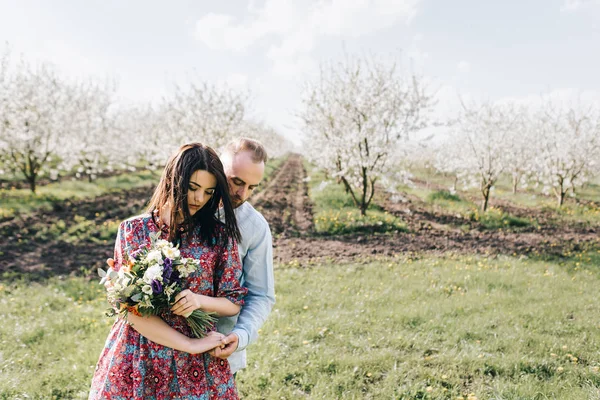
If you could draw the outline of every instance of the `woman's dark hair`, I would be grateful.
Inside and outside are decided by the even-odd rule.
[[[240,235],[229,194],[228,184],[221,161],[213,149],[200,143],[191,143],[181,146],[177,152],[170,157],[165,167],[160,180],[149,203],[147,211],[153,213],[169,202],[171,210],[169,232],[169,241],[174,242],[179,240],[180,231],[191,232],[195,227],[200,226],[200,236],[203,241],[208,242],[217,235],[216,225],[221,224],[216,213],[222,201],[225,219],[224,229],[226,238],[216,237],[217,241],[232,238],[239,241]],[[190,177],[198,170],[206,171],[215,176],[217,184],[214,193],[208,202],[191,217],[187,200]],[[179,215],[183,215],[183,220],[178,219]]]

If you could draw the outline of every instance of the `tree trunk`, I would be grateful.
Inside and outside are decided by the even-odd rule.
[[[484,184],[486,185],[482,185],[482,193],[483,197],[482,208],[482,212],[486,212],[488,207],[490,192],[490,188],[492,187],[488,184]]]
[[[36,177],[35,175],[31,175],[27,177],[27,180],[29,184],[31,191],[31,192],[35,193],[36,191]]]
[[[361,206],[360,204],[361,215],[365,216],[366,214],[366,210],[368,206],[367,196],[368,186],[367,170],[364,166],[362,169],[362,185]]]
[[[567,192],[570,189],[566,188],[564,188],[564,179],[560,178],[558,183],[559,183],[558,189],[555,187],[553,187],[553,190],[557,198],[558,208],[559,208],[564,204],[564,200]]]
[[[560,193],[555,194],[557,195],[558,206],[559,208],[564,204],[564,200],[566,196],[566,192],[562,190],[562,188],[561,187]]]
[[[515,194],[517,193],[517,189],[519,178],[518,176],[513,176],[513,182],[512,190],[513,194]]]
[[[362,216],[366,216],[366,210],[368,206],[365,202],[363,202],[360,207],[360,211]]]

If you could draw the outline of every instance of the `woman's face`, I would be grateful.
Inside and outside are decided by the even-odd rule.
[[[189,182],[189,186],[187,198],[190,215],[192,216],[205,205],[211,198],[213,196],[216,189],[216,179],[214,175],[204,170],[197,170],[192,175]]]

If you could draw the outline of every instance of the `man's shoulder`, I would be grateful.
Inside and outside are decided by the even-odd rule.
[[[250,225],[256,228],[270,230],[269,225],[264,216],[249,203],[245,201],[245,203],[241,205],[236,213],[236,217],[239,225]]]

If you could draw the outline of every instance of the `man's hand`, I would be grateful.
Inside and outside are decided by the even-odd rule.
[[[222,339],[221,343],[223,347],[217,347],[210,351],[209,354],[214,357],[225,359],[229,357],[230,355],[234,353],[238,346],[239,342],[239,338],[236,334],[232,332],[224,338]]]

